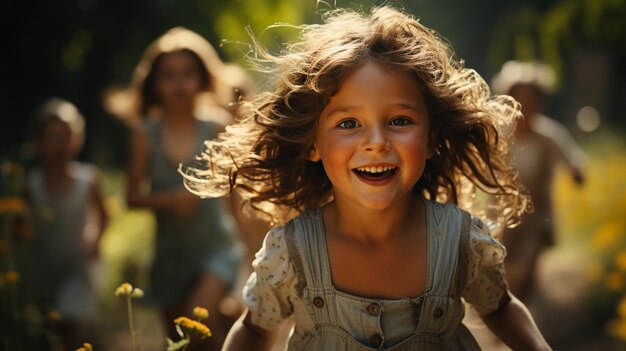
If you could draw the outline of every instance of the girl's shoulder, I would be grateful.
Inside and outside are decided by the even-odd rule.
[[[424,201],[426,205],[428,210],[432,211],[437,217],[441,217],[445,216],[449,217],[453,215],[460,220],[464,217],[468,217],[471,222],[471,231],[475,231],[487,234],[491,233],[491,227],[478,217],[461,208],[457,205],[452,203],[441,203],[433,200],[429,200],[425,199]]]
[[[134,126],[133,131],[135,136],[144,139],[149,142],[157,139],[160,134],[161,126],[161,122],[155,118],[151,118],[147,117],[141,124]]]
[[[198,127],[200,137],[206,139],[212,139],[216,137],[221,132],[225,131],[227,124],[220,121],[209,119],[195,119]]]
[[[471,215],[456,205],[451,203],[442,203],[432,200],[424,199],[424,203],[426,207],[427,214],[427,218],[434,221],[434,226],[437,227],[444,221],[462,221],[464,217]]]
[[[98,175],[98,168],[94,164],[83,162],[73,161],[69,166],[72,177],[80,181],[87,183],[95,183],[97,179]]]
[[[427,199],[423,199],[424,202],[427,207],[427,208],[431,208],[439,212],[452,212],[461,211],[466,212],[460,208],[460,207],[453,203],[442,203],[435,200]]]

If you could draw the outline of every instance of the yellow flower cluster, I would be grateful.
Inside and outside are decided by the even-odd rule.
[[[76,351],[93,351],[93,348],[91,344],[89,343],[85,343],[84,342],[83,347],[78,348]]]
[[[22,166],[18,163],[7,161],[3,161],[0,167],[0,170],[3,176],[22,176],[24,172],[24,170]]]
[[[185,329],[189,331],[195,332],[201,335],[201,338],[213,336],[209,328],[201,322],[192,320],[186,317],[179,317],[174,320],[175,324],[179,325]]]
[[[626,297],[623,297],[619,304],[617,308],[618,318],[612,320],[608,323],[607,327],[607,331],[609,335],[616,337],[621,340],[626,340]]]
[[[57,322],[62,320],[63,318],[62,314],[59,311],[55,310],[50,310],[48,313],[48,318],[52,321],[53,321]]]
[[[125,282],[118,287],[115,292],[115,296],[119,297],[120,296],[129,296],[132,298],[141,298],[144,294],[143,290],[139,289],[140,288],[135,288],[130,284],[126,282]]]
[[[200,307],[195,307],[193,310],[193,315],[200,321],[208,318],[209,314],[208,310],[206,308]]]
[[[7,212],[22,212],[26,207],[24,202],[22,198],[18,197],[10,197],[8,198],[0,198],[0,213]]]
[[[7,283],[12,284],[19,282],[20,278],[20,276],[18,272],[14,271],[9,271],[4,274],[4,279]]]
[[[592,296],[604,305],[608,302],[615,303],[616,317],[606,323],[606,333],[614,337],[626,341],[626,176],[626,156],[623,142],[616,143],[608,148],[608,139],[600,141],[607,148],[602,153],[590,157],[584,166],[585,182],[580,187],[574,184],[568,171],[564,169],[560,170],[554,183],[553,196],[558,231],[563,234],[561,238],[564,244],[573,244],[586,250],[581,252],[587,254],[588,274],[589,281],[599,289],[597,295]],[[622,300],[614,301],[615,293],[623,295]]]

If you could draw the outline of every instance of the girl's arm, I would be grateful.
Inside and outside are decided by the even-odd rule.
[[[255,350],[262,351],[267,350],[271,350],[275,340],[276,332],[272,331],[266,330],[253,324],[251,319],[251,315],[247,308],[240,318],[235,322],[226,338],[222,351]]]
[[[95,207],[97,224],[96,228],[94,230],[92,237],[88,238],[88,257],[97,257],[99,253],[99,243],[103,233],[107,226],[109,221],[109,217],[106,208],[104,198],[100,189],[98,178],[97,175],[92,184],[91,189],[91,200]]]
[[[552,350],[549,346],[537,327],[531,315],[523,303],[512,295],[507,290],[502,299],[501,307],[495,311],[489,314],[480,316],[489,329],[508,346],[514,350]]]
[[[182,214],[186,214],[193,213],[197,205],[198,198],[185,189],[177,191],[164,193],[148,193],[142,189],[143,182],[146,177],[148,171],[150,147],[149,142],[144,130],[141,128],[134,128],[133,135],[131,139],[131,153],[127,184],[126,199],[129,207],[147,207],[154,210],[162,210],[176,212]]]

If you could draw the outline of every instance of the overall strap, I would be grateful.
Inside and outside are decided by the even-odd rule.
[[[460,317],[457,302],[451,295],[454,286],[459,259],[459,247],[463,221],[462,211],[454,205],[444,205],[434,202],[428,202],[427,210],[428,250],[428,283],[429,287],[424,298],[416,331],[419,334],[426,334],[440,336],[444,334],[452,325],[456,325],[456,319]]]
[[[457,276],[454,282],[452,293],[453,296],[461,296],[466,285],[467,281],[467,268],[469,260],[470,251],[469,240],[469,235],[472,221],[471,216],[468,212],[462,211],[462,221],[458,254],[458,261]]]
[[[290,220],[285,226],[285,236],[288,252],[289,257],[295,271],[297,279],[296,289],[298,297],[302,298],[303,296],[304,289],[307,285],[306,279],[300,253],[296,245],[295,232],[295,227],[294,220]]]
[[[295,218],[286,225],[285,232],[288,251],[298,279],[296,287],[299,296],[311,306],[309,310],[311,317],[315,323],[329,323],[336,322],[335,293],[332,283],[325,237],[324,226],[320,208],[305,213]]]
[[[431,255],[429,264],[433,267],[433,285],[429,295],[442,296],[449,296],[454,283],[458,264],[458,251],[463,223],[463,212],[457,206],[451,205],[441,205],[437,204],[430,206],[432,214],[429,227],[434,229],[434,233],[429,233],[428,239],[432,241],[433,246],[429,246],[429,250],[433,250],[434,255]]]

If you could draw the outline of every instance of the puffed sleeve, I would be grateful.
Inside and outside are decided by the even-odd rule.
[[[479,314],[484,315],[493,312],[499,308],[501,300],[507,290],[507,286],[504,275],[504,259],[506,255],[506,249],[501,243],[491,236],[489,228],[478,218],[472,217],[472,223],[469,235],[469,243],[467,271],[467,283],[463,293],[463,298],[475,308]]]
[[[278,227],[273,229],[266,235],[262,247],[256,254],[255,259],[252,264],[253,272],[248,279],[243,289],[243,298],[250,312],[254,324],[268,330],[276,330],[284,320],[288,319],[293,314],[294,308],[293,303],[297,297],[295,286],[297,282],[297,278],[290,260],[285,238],[284,227]]]

